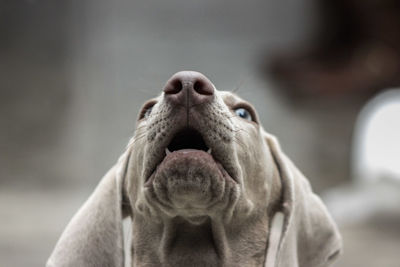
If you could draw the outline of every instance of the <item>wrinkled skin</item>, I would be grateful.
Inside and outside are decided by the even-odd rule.
[[[163,93],[158,98],[150,100],[150,104],[155,103],[150,114],[140,119],[132,142],[129,169],[131,179],[126,180],[133,215],[133,242],[132,246],[134,266],[261,266],[265,256],[270,216],[280,197],[280,180],[269,149],[263,137],[261,126],[257,123],[257,116],[252,106],[232,93],[216,91],[212,102],[192,106],[188,111],[185,107],[173,105],[166,100]],[[172,153],[165,158],[165,148],[176,133],[186,127],[191,127],[201,133],[207,146],[212,149],[212,155],[202,151],[191,151],[184,154],[178,151]],[[255,121],[248,121],[236,115],[233,111],[238,107],[246,107],[253,115]]]

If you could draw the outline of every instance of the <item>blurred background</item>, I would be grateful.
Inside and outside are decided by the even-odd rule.
[[[144,101],[158,94],[169,77],[179,70],[195,70],[204,73],[221,90],[238,90],[238,94],[255,105],[266,129],[277,136],[286,152],[310,180],[315,191],[322,196],[339,224],[344,240],[345,252],[336,266],[355,267],[400,267],[400,89],[394,89],[400,82],[400,2],[396,0],[292,0],[206,1],[104,0],[0,0],[0,266],[43,266],[66,224],[94,188],[102,176],[116,161],[133,133],[138,110]]]

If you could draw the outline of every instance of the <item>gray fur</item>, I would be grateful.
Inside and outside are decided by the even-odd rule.
[[[132,266],[146,267],[161,266],[224,266],[317,267],[328,266],[341,251],[341,239],[336,227],[319,198],[313,193],[307,180],[281,151],[275,138],[265,132],[261,126],[234,116],[231,109],[244,100],[230,93],[216,91],[214,100],[210,104],[192,108],[192,127],[201,132],[207,145],[213,149],[213,155],[220,160],[221,166],[202,159],[176,160],[172,157],[166,168],[156,172],[151,181],[147,180],[163,155],[165,147],[172,137],[186,123],[177,119],[176,108],[163,101],[163,94],[159,96],[150,116],[139,121],[133,138],[119,161],[106,175],[89,199],[73,218],[59,240],[46,266],[124,266],[122,227],[122,218],[130,214],[132,229],[131,243],[132,251]],[[283,214],[283,222],[281,226],[270,225],[273,217],[278,214]],[[269,241],[271,226],[276,234]]]

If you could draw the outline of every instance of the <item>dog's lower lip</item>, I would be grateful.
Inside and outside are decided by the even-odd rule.
[[[178,150],[175,151],[182,151],[180,152],[186,153],[196,151],[201,151],[203,150],[189,149],[182,149]],[[168,148],[169,147],[165,148],[165,152],[167,156],[172,153]],[[211,154],[212,153],[212,149],[210,147],[207,151],[208,154]]]
[[[145,181],[145,186],[148,186],[151,182],[151,177],[153,177],[157,171],[157,170],[160,165],[164,160],[167,157],[172,156],[172,154],[176,154],[178,153],[182,155],[183,156],[191,156],[190,154],[198,153],[200,152],[204,153],[203,155],[209,154],[208,155],[210,156],[221,166],[233,181],[237,183],[237,180],[230,175],[228,171],[225,170],[225,169],[218,160],[214,158],[212,154],[212,150],[210,147],[207,151],[196,149],[189,149],[191,148],[185,149],[181,149],[173,151],[171,152],[166,146],[165,150],[165,154],[161,161],[156,165],[154,169],[150,174]]]

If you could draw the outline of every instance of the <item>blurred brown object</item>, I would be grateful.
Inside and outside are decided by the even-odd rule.
[[[263,63],[263,73],[269,75],[279,83],[284,92],[289,98],[298,100],[311,97],[332,98],[352,97],[359,99],[365,99],[386,87],[400,85],[400,0],[342,0],[332,1],[326,0],[316,2],[318,8],[317,21],[320,25],[306,49],[290,49],[294,52],[280,51],[273,56],[269,56]]]

